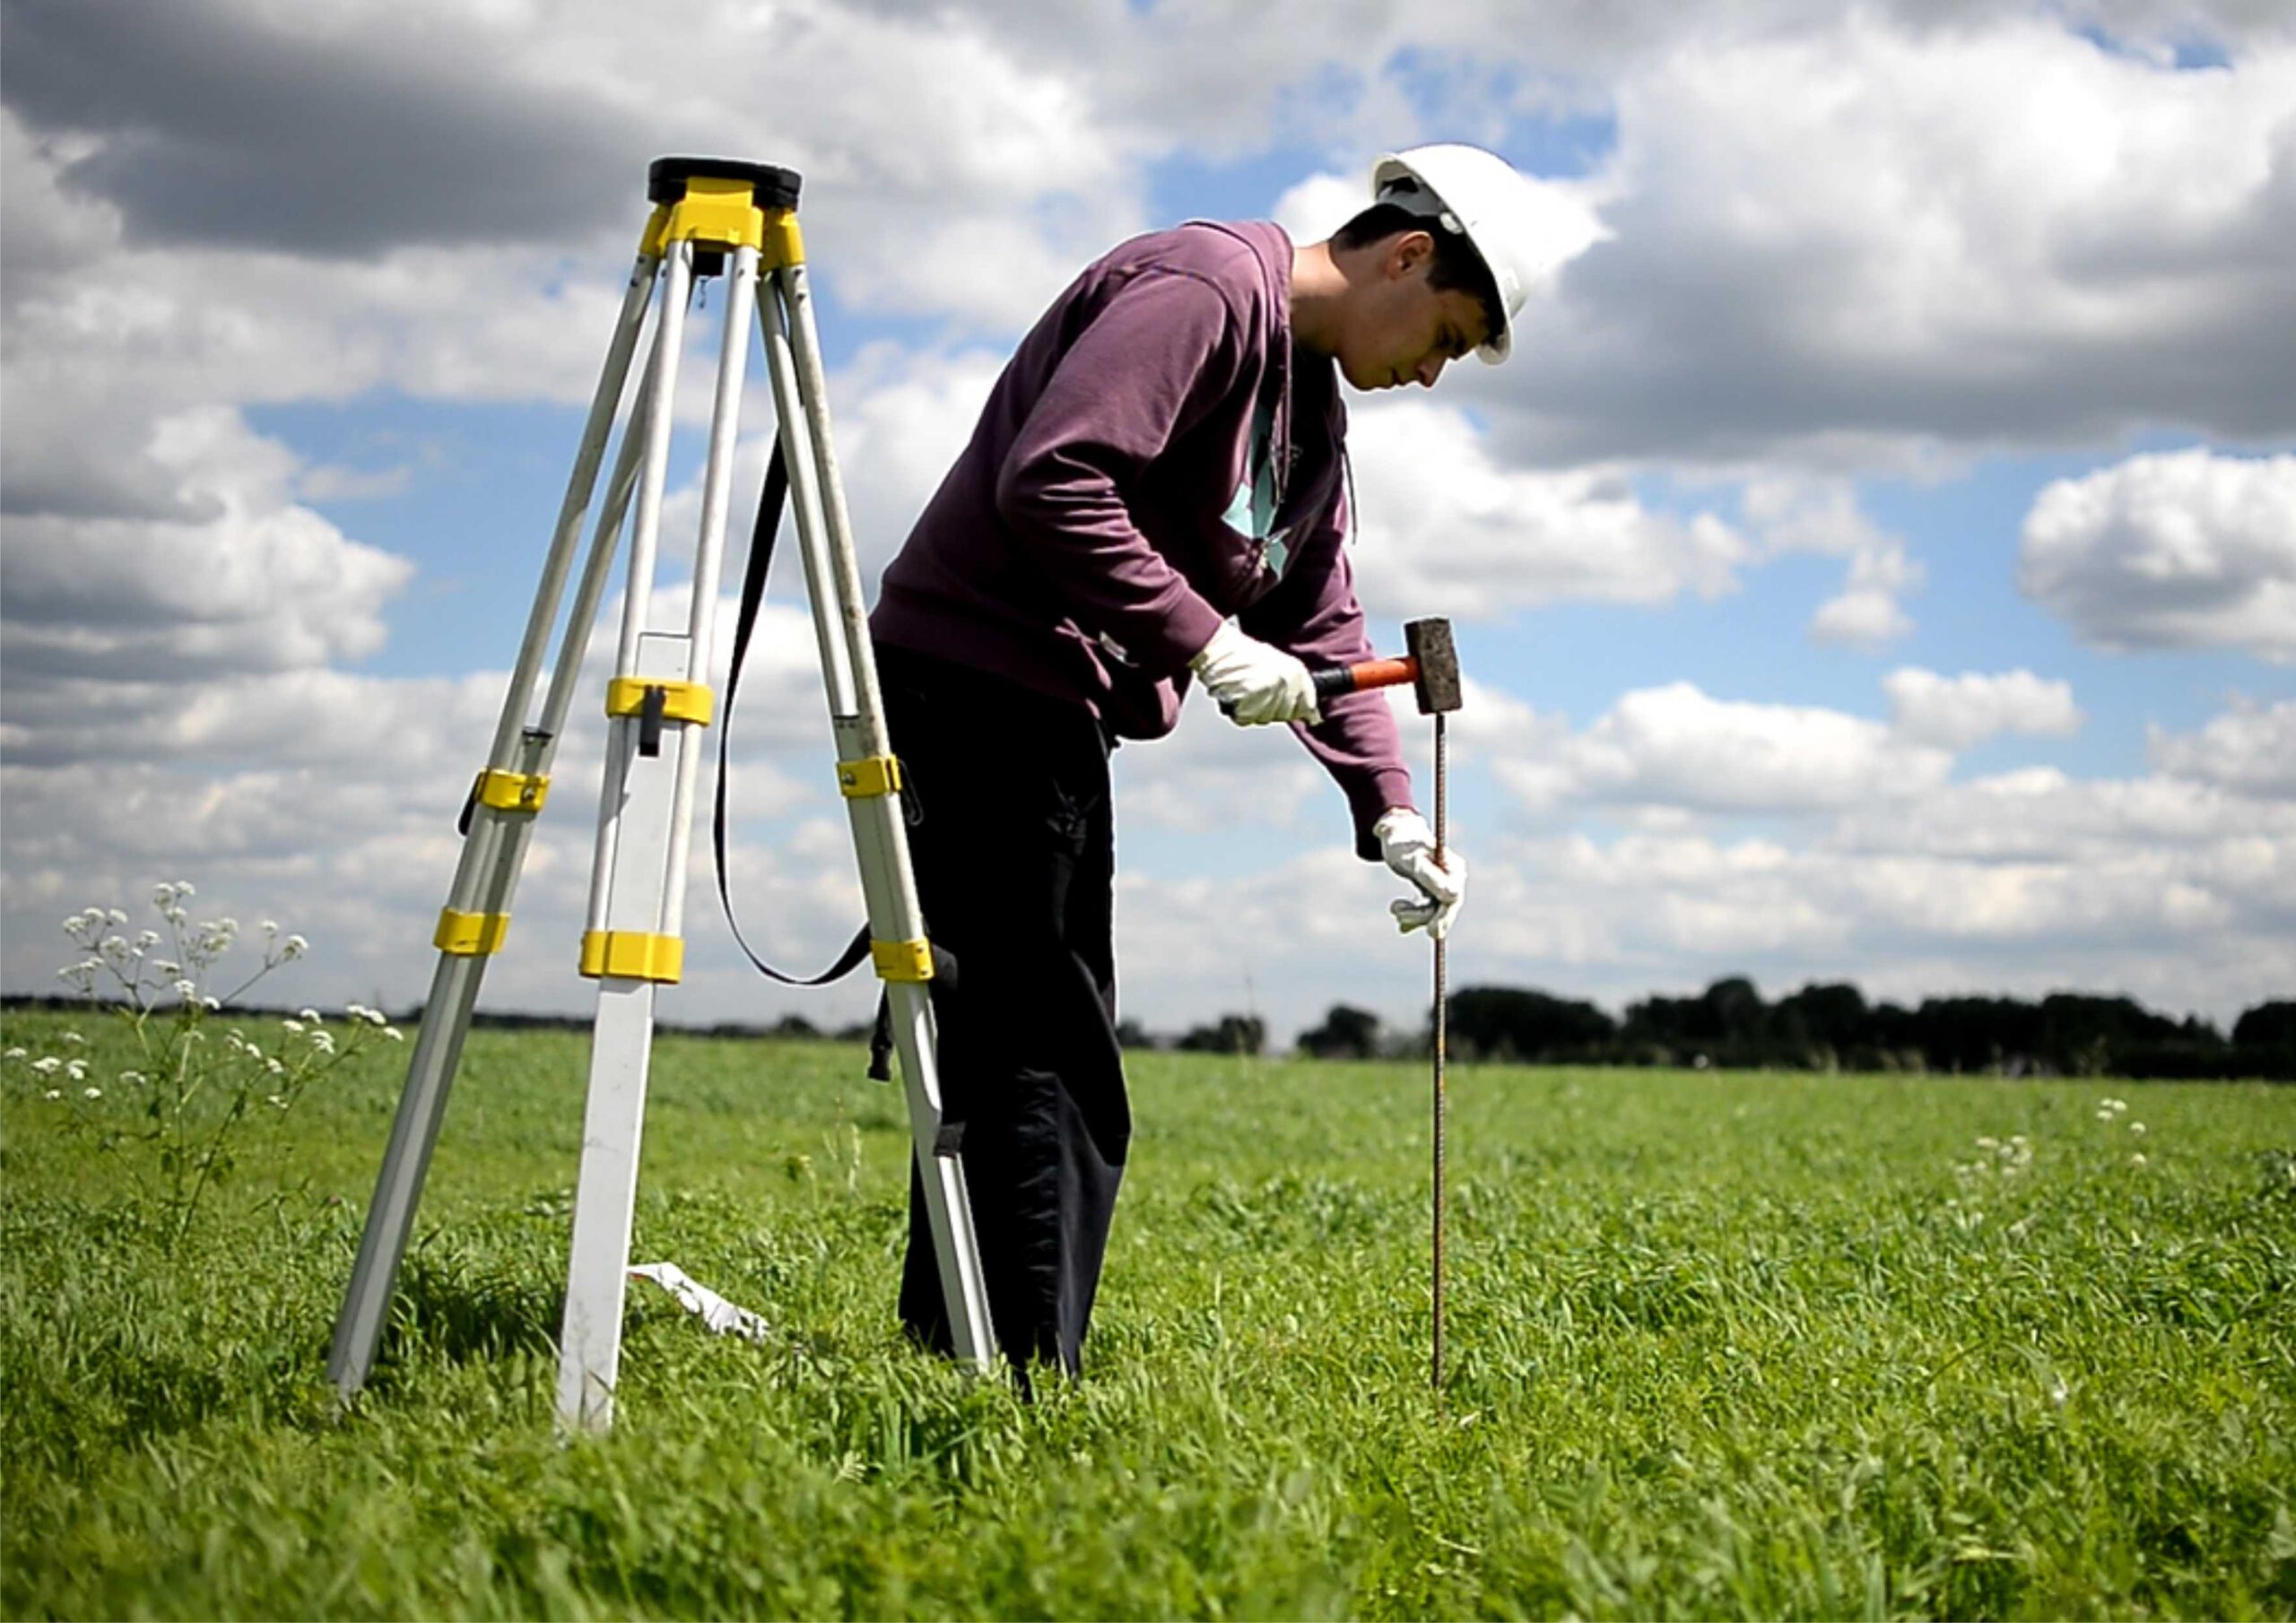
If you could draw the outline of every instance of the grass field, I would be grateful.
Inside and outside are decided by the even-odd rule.
[[[322,1380],[326,1341],[396,1092],[401,1049],[379,1048],[283,1120],[288,1193],[234,1183],[170,1254],[115,1167],[72,1137],[18,1064],[8,1071],[0,1220],[0,1458],[4,1458],[4,1610],[22,1616],[2296,1616],[2296,1088],[1474,1069],[1454,1072],[1450,1390],[1427,1391],[1425,1076],[1413,1067],[1139,1055],[1133,1074],[1140,1128],[1083,1382],[1029,1405],[903,1348],[891,1324],[905,1135],[897,1093],[862,1080],[857,1051],[665,1038],[659,1046],[634,1260],[669,1259],[777,1326],[766,1345],[709,1337],[652,1286],[634,1285],[616,1431],[568,1443],[552,1430],[553,1353],[587,1049],[578,1037],[480,1032],[472,1039],[378,1377],[354,1415],[336,1417]],[[19,1012],[4,1037],[39,1051],[64,1022]],[[95,1075],[127,1062],[85,1020]]]

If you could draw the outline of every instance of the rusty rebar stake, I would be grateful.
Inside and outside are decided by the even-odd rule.
[[[1445,940],[1439,936],[1434,939],[1433,959],[1434,1000],[1432,1059],[1432,1335],[1431,1384],[1439,1394],[1444,1380],[1446,1144],[1447,959]],[[1447,742],[1445,714],[1439,712],[1434,715],[1435,860],[1439,866],[1444,865],[1447,843]]]

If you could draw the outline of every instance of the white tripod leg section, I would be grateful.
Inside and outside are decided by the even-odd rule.
[[[665,737],[661,754],[650,759],[638,755],[636,724],[618,721],[611,730],[607,778],[620,838],[632,858],[615,866],[605,908],[607,919],[623,923],[605,939],[634,943],[631,959],[605,960],[633,973],[600,975],[573,1219],[558,1394],[561,1419],[586,1429],[604,1430],[612,1421],[657,985],[678,967],[647,958],[644,942],[662,940],[657,931],[665,880],[659,856],[668,843],[676,787],[675,752]],[[683,668],[684,638],[648,635],[642,640],[638,674],[673,677]]]
[[[657,985],[681,978],[683,893],[693,800],[713,705],[707,685],[758,253],[744,246],[733,255],[688,625],[683,636],[643,630],[657,542],[674,368],[662,365],[639,494],[622,653],[607,704],[613,722],[583,969],[600,982],[580,1167],[574,1210],[559,1390],[561,1419],[581,1428],[604,1429],[612,1421]],[[672,250],[665,299],[683,305],[691,250],[683,243]],[[679,330],[665,304],[665,355],[674,355]]]
[[[894,780],[882,763],[891,758],[859,577],[830,437],[825,390],[802,264],[791,264],[773,273],[772,318],[764,323],[767,352],[829,703],[879,974],[885,978],[913,1141],[954,1350],[965,1361],[985,1370],[995,1358],[995,1340],[964,1171],[952,1134],[944,1132],[935,1017],[925,980],[931,971],[925,927]]]

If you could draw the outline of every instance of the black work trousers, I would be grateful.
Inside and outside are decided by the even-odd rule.
[[[1021,1370],[1039,1360],[1078,1372],[1132,1127],[1117,1037],[1112,929],[1113,834],[1107,736],[1091,713],[970,668],[892,647],[879,648],[887,720],[914,805],[909,836],[927,933],[956,959],[956,976],[933,983],[945,1119],[962,1124],[961,1148],[997,1344]],[[898,1309],[906,1326],[923,1344],[948,1352],[953,1346],[919,1180],[912,1163],[909,1236]]]

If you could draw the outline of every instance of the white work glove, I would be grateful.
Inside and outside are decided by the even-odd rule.
[[[1439,867],[1435,859],[1435,841],[1432,830],[1420,812],[1404,808],[1390,808],[1373,827],[1385,861],[1393,871],[1413,884],[1422,894],[1419,899],[1396,899],[1389,907],[1403,932],[1426,926],[1431,938],[1442,940],[1447,934],[1463,902],[1466,881],[1466,864],[1457,848],[1446,848]]]
[[[1309,667],[1296,657],[1246,634],[1231,622],[1223,621],[1205,647],[1189,663],[1213,699],[1239,726],[1299,721],[1314,724],[1321,719]]]

